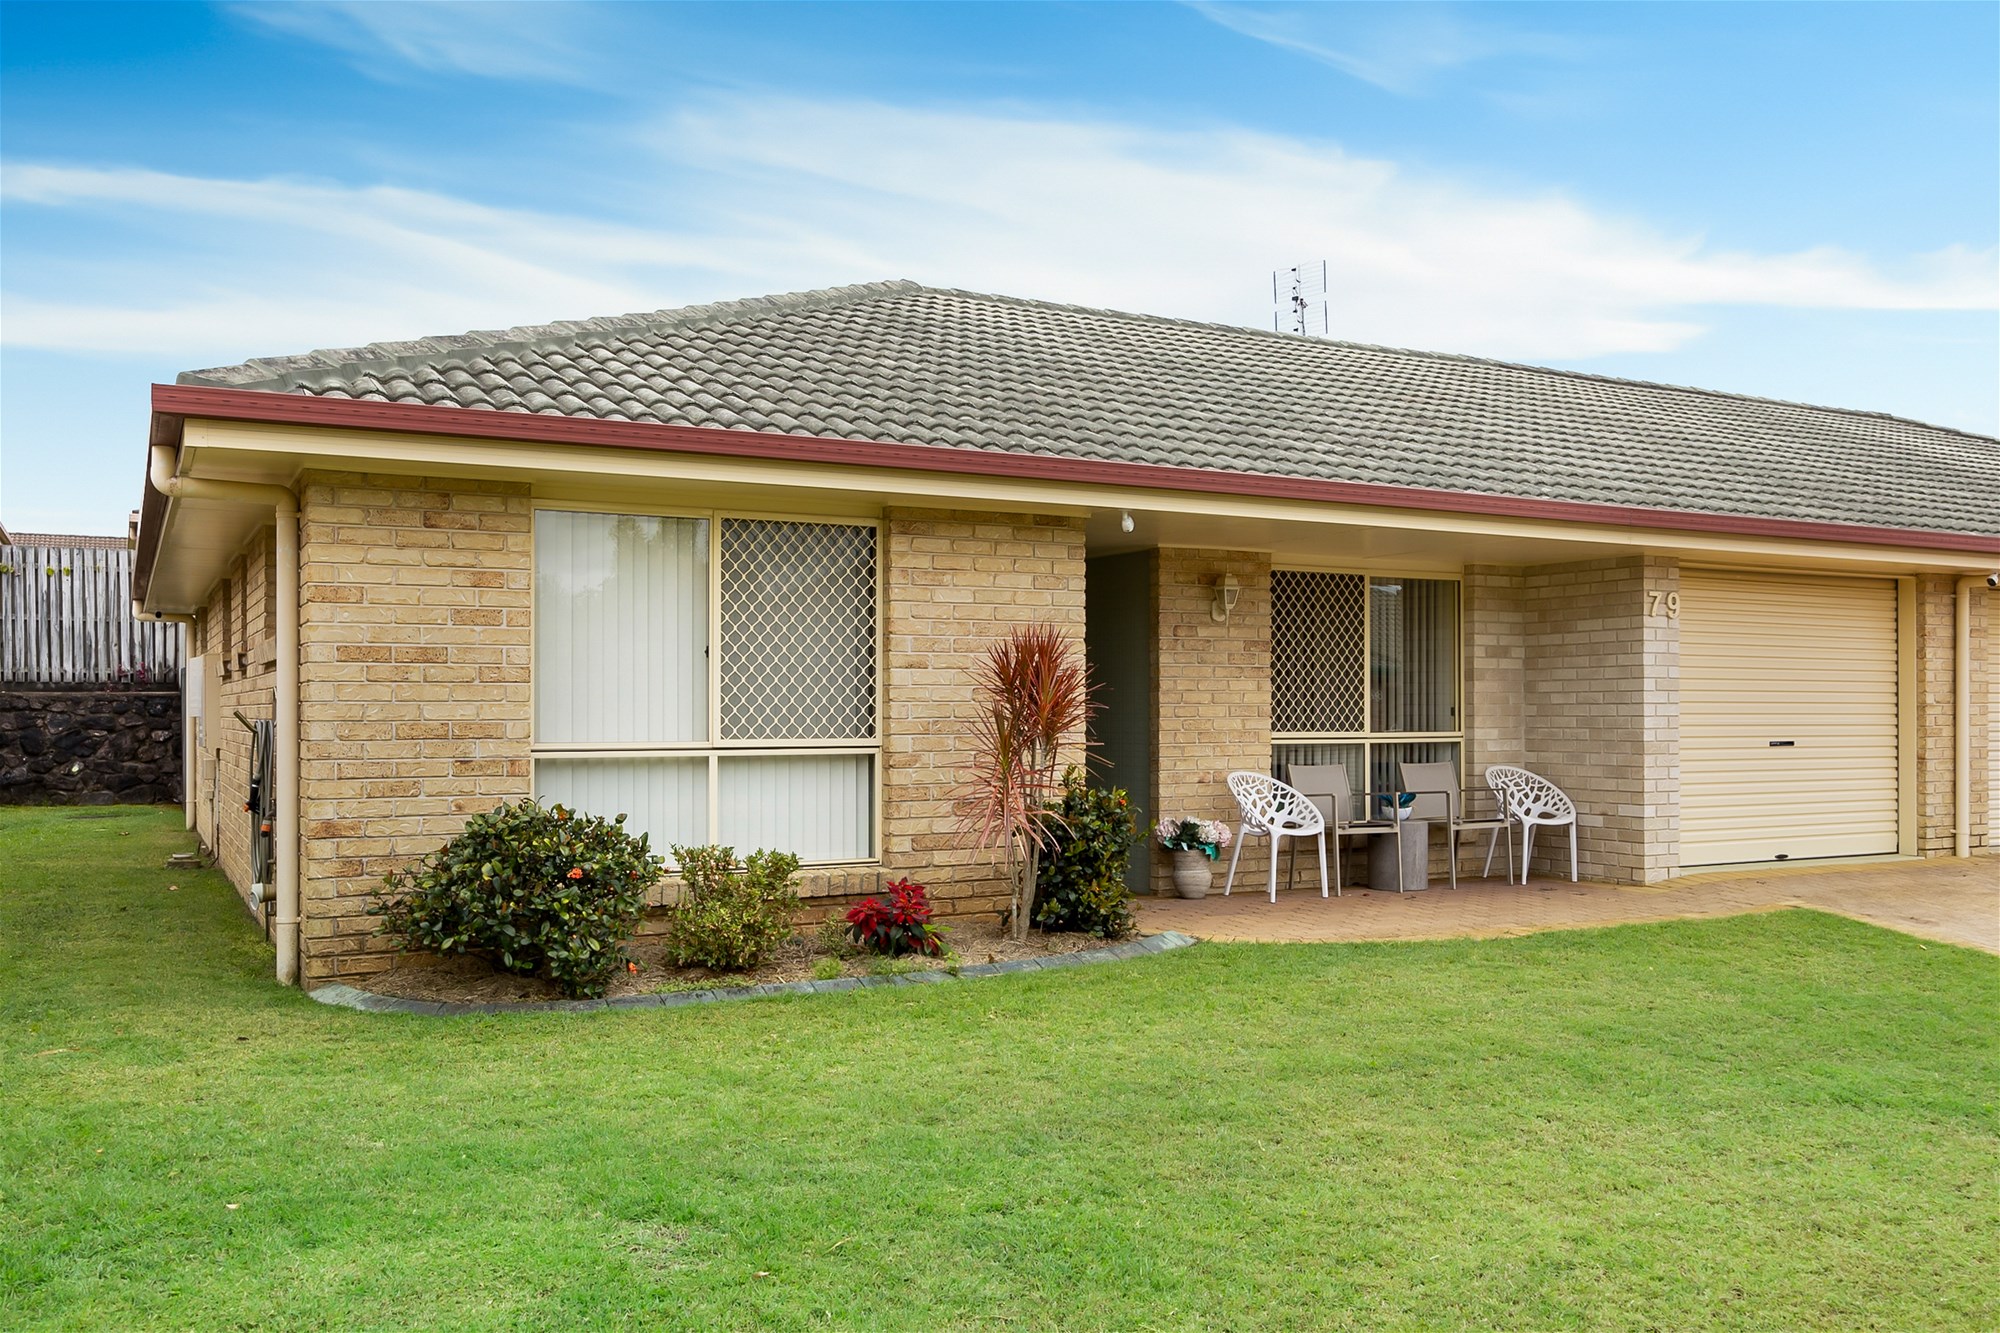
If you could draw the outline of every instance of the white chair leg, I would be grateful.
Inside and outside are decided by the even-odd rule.
[[[1510,884],[1513,880],[1513,861],[1512,822],[1510,818],[1505,825],[1504,834],[1507,846],[1507,876]]]
[[[1318,836],[1318,851],[1320,878],[1323,899],[1328,896],[1327,862],[1326,849],[1326,835],[1323,829]]]
[[[1228,877],[1225,884],[1225,896],[1229,896],[1233,885],[1233,881],[1244,843],[1247,836],[1247,824],[1239,827],[1235,848]]]
[[[1528,883],[1529,869],[1532,854],[1533,824],[1524,821],[1524,828],[1523,855],[1520,884],[1524,886]]]
[[[1274,833],[1270,834],[1272,842],[1272,854],[1270,866],[1269,891],[1269,900],[1275,905],[1276,899],[1276,878],[1281,847],[1284,839],[1282,834]]]
[[[1569,830],[1570,848],[1572,867],[1572,882],[1577,882],[1579,878],[1578,869],[1578,843],[1576,822],[1572,821]]]

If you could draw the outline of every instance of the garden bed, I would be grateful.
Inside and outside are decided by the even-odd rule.
[[[777,948],[757,968],[738,972],[674,966],[663,957],[663,943],[656,937],[642,936],[627,947],[638,970],[618,972],[605,993],[609,998],[823,979],[822,960],[832,959],[840,964],[842,977],[862,977],[1042,958],[1103,948],[1112,943],[1085,934],[1030,931],[1026,941],[1016,942],[994,923],[946,921],[949,956],[941,958],[908,955],[893,960],[873,955],[842,957],[828,951],[813,934],[796,935]],[[354,981],[355,988],[386,996],[449,1003],[545,1002],[564,998],[556,986],[538,978],[511,975],[478,958],[441,958],[434,955],[407,955],[387,971]]]

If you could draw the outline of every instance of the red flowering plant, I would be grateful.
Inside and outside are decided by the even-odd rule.
[[[925,886],[904,878],[887,885],[890,900],[886,903],[872,895],[850,908],[846,915],[849,934],[856,944],[872,952],[892,957],[912,953],[938,957],[943,951],[945,928],[931,924],[932,911]]]

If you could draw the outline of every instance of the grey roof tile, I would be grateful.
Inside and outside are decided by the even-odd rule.
[[[1137,461],[1288,477],[1407,485],[1483,494],[2000,535],[2000,441],[1894,417],[1490,361],[886,282],[649,313],[305,353],[181,375],[180,382],[325,396],[812,435],[1109,461]]]

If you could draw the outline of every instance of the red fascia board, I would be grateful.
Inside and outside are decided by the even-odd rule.
[[[635,449],[651,451],[1200,493],[1631,527],[2000,554],[2000,536],[1710,513],[1232,472],[1207,469],[729,429],[313,396],[219,387],[155,384],[152,410],[176,437],[185,417]]]

